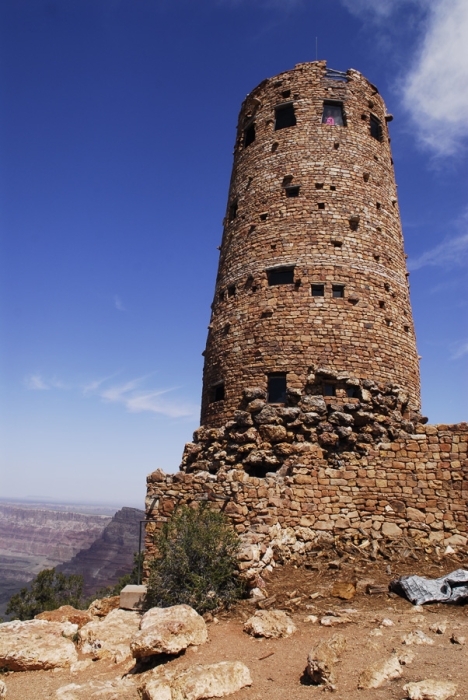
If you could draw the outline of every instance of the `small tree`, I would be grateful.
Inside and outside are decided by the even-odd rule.
[[[6,614],[13,614],[13,619],[26,620],[31,619],[41,612],[53,610],[67,604],[79,608],[82,604],[83,577],[79,575],[66,575],[52,568],[41,571],[31,583],[29,587],[22,588],[19,593],[13,595],[10,600],[6,609]]]
[[[170,519],[155,537],[155,542],[159,555],[150,565],[150,572],[146,602],[147,606],[167,607],[177,604],[188,604],[201,613],[229,604],[242,595],[243,586],[238,577],[236,553],[239,547],[239,540],[224,514],[209,509],[205,503],[195,508],[183,506],[176,510]]]

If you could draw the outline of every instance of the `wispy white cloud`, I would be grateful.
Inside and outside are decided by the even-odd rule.
[[[451,359],[458,359],[468,354],[468,341],[463,341],[465,342],[460,343],[454,353],[452,354]]]
[[[426,266],[437,266],[449,269],[458,266],[466,265],[468,256],[468,232],[457,237],[447,238],[438,245],[431,249],[422,253],[419,257],[408,260],[408,270],[416,270]]]
[[[86,384],[81,387],[83,393],[86,397],[86,395],[96,393],[99,388],[104,384],[115,377],[120,372],[116,372],[101,378],[93,380]]]
[[[117,310],[122,311],[126,311],[126,309],[118,295],[114,295],[114,305]]]
[[[414,64],[405,81],[403,92],[403,100],[417,130],[418,138],[438,155],[452,155],[460,149],[461,143],[468,135],[468,20],[468,0],[431,0],[431,12],[426,32]]]
[[[388,18],[399,6],[406,4],[426,4],[426,0],[342,0],[342,4],[353,14],[376,20]]]
[[[50,386],[46,382],[40,374],[32,374],[34,375],[29,375],[24,378],[24,384],[27,389],[32,390],[49,390]]]
[[[166,395],[174,391],[175,388],[151,390],[152,389],[139,389],[141,385],[148,377],[141,377],[119,385],[115,385],[98,391],[99,396],[106,402],[117,403],[124,405],[127,410],[132,413],[137,413],[146,411],[174,418],[194,415],[198,412],[198,407],[185,401],[180,401],[168,399]]]

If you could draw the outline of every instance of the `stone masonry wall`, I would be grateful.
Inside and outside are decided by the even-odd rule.
[[[303,389],[313,367],[327,367],[358,378],[398,384],[409,394],[412,409],[419,410],[419,370],[395,180],[387,124],[390,117],[376,87],[355,69],[339,75],[329,71],[325,62],[298,64],[294,69],[264,81],[246,97],[239,116],[230,189],[205,358],[201,424],[207,427],[221,426],[232,417],[241,400],[245,387],[258,386],[266,390],[268,373],[286,372],[288,388]],[[279,266],[294,266],[294,282],[269,287],[267,270]],[[292,103],[297,124],[275,131],[275,108]],[[346,125],[321,123],[325,102],[341,103]],[[375,118],[381,126],[381,140],[372,137],[370,122]],[[312,296],[312,284],[324,284],[324,296]],[[333,296],[332,285],[344,285],[344,297]],[[255,140],[246,142],[247,129],[255,128]],[[224,396],[215,396],[215,386],[224,383]],[[297,196],[288,196],[291,187],[300,187]]]
[[[208,500],[213,507],[226,513],[241,538],[240,568],[248,576],[253,576],[264,568],[297,557],[311,549],[317,538],[340,535],[362,541],[407,535],[425,542],[458,545],[466,545],[468,533],[468,423],[455,425],[416,425],[415,433],[394,441],[369,445],[366,453],[350,452],[342,454],[340,460],[331,466],[326,454],[318,444],[302,453],[287,475],[272,473],[263,478],[253,477],[243,470],[234,468],[213,474],[208,471],[183,472],[167,475],[158,470],[148,476],[147,517],[159,521],[146,526],[147,559],[155,554],[151,535],[170,515],[177,505]]]

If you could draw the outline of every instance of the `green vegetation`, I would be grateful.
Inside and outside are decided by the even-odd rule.
[[[170,519],[154,539],[160,556],[151,563],[146,602],[147,607],[166,607],[178,604],[189,604],[200,613],[216,609],[222,606],[228,606],[244,592],[242,582],[238,577],[236,553],[239,547],[239,540],[224,514],[210,510],[206,503],[194,508],[183,506],[176,510]]]
[[[12,596],[6,609],[6,614],[11,614],[13,619],[26,620],[31,619],[41,612],[53,610],[63,605],[71,605],[79,609],[83,603],[82,599],[83,579],[82,575],[66,575],[52,568],[41,571],[31,583],[29,587],[22,588],[19,593]]]

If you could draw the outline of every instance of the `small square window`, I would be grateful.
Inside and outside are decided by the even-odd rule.
[[[351,386],[346,388],[346,394],[348,398],[358,398],[359,394],[358,389],[359,388],[355,386]]]
[[[316,190],[317,189],[323,189],[324,185],[323,183],[315,183]]]
[[[343,109],[342,103],[324,102],[322,118],[322,124],[344,126]]]
[[[225,389],[224,382],[220,382],[211,388],[211,394],[210,403],[221,401],[225,400]]]
[[[273,373],[268,375],[268,403],[286,403],[286,388],[287,390],[286,373]]]
[[[332,185],[330,187],[331,192],[332,191],[336,191],[336,186]]]
[[[289,89],[285,90],[281,93],[282,97],[286,99],[286,98],[290,97],[291,93],[291,91],[292,90]]]
[[[324,295],[324,285],[322,284],[312,284],[312,296],[315,297],[323,297]]]
[[[325,203],[318,203],[318,209],[322,210],[325,209]]]
[[[334,384],[324,384],[323,389],[323,395],[326,396],[336,396],[336,388]]]
[[[371,114],[370,121],[370,132],[372,137],[381,142],[383,138],[382,126],[379,120]]]
[[[283,268],[278,268],[267,270],[268,280],[269,286],[273,286],[285,284],[294,284],[294,267],[281,267]]]
[[[296,125],[296,118],[294,110],[294,105],[292,103],[275,108],[275,130],[279,130],[285,128],[291,127]]]
[[[235,296],[236,292],[236,288],[235,285],[230,285],[232,286],[229,286],[227,291],[228,293],[228,297],[231,297]]]
[[[255,141],[256,135],[255,127],[255,123],[252,123],[245,129],[244,134],[244,147],[248,147],[249,145]]]
[[[299,186],[289,186],[285,188],[286,195],[288,198],[291,197],[297,197],[299,196],[300,188]]]
[[[332,285],[332,294],[333,298],[343,298],[344,296],[344,285]]]

